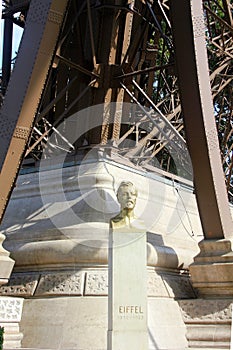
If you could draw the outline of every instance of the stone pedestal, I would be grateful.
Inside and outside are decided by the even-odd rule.
[[[232,298],[233,294],[233,258],[232,241],[228,239],[222,239],[220,240],[204,240],[199,243],[200,252],[194,259],[194,263],[190,265],[190,271],[193,285],[198,291],[199,296],[210,297],[210,298],[215,297]]]
[[[21,319],[22,310],[23,306],[23,298],[4,297],[0,297],[0,326],[4,328],[4,338],[3,349],[21,348],[21,342],[23,335],[19,330],[19,323]]]
[[[187,330],[187,338],[190,349],[230,349],[231,335],[232,312],[233,292],[233,260],[232,241],[229,239],[211,240],[207,239],[199,242],[200,253],[194,258],[194,262],[190,267],[190,271],[193,284],[197,291],[199,296],[198,300],[183,301],[179,302],[184,318]]]
[[[220,350],[225,349],[230,349],[231,335],[232,306],[233,300],[213,299],[194,299],[192,300],[185,300],[179,301],[179,304],[186,327],[187,331],[186,336],[188,341],[189,349],[216,349]]]
[[[108,350],[124,350],[129,349],[140,350],[144,350],[148,349],[147,314],[147,281],[146,258],[146,232],[128,232],[127,226],[124,233],[124,229],[114,230],[110,232],[109,265],[109,306],[108,345]]]

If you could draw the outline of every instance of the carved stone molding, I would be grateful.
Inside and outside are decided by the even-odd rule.
[[[147,293],[149,297],[169,297],[168,291],[167,290],[165,286],[162,278],[153,272],[149,272],[148,275]]]
[[[177,299],[184,299],[195,298],[195,294],[188,276],[186,277],[167,275],[162,276],[162,277],[169,294],[170,297],[173,297]]]
[[[14,272],[6,285],[0,286],[0,296],[21,296],[25,297],[54,295],[99,296],[108,296],[108,270],[103,268],[101,269],[94,269],[78,271],[71,270],[60,272],[51,272],[51,271],[40,273],[21,273]],[[150,269],[148,271],[147,293],[148,297],[167,297],[181,299],[194,298],[195,296],[188,276],[186,277],[178,275],[174,275],[160,272],[159,275],[156,270]]]
[[[206,323],[204,322],[210,323],[214,323],[231,322],[232,314],[231,307],[233,300],[221,300],[195,299],[193,300],[185,300],[179,301],[179,303],[184,321],[187,323],[194,323],[199,322]]]
[[[18,322],[21,320],[21,316],[23,304],[23,299],[21,298],[1,297],[0,298],[0,322]]]
[[[10,279],[6,285],[0,287],[0,295],[20,296],[24,296],[24,297],[28,296],[32,296],[34,294],[39,278],[39,274],[29,275],[19,273],[21,274],[12,274],[11,278]]]
[[[61,295],[59,294],[66,295],[79,295],[79,296],[83,294],[84,276],[83,272],[66,272],[62,273],[57,273],[42,275],[40,279],[38,287],[35,293],[36,296],[43,295]]]
[[[23,335],[19,330],[19,323],[21,319],[23,304],[23,298],[0,297],[0,324],[4,329],[4,349],[21,348],[21,342]]]
[[[101,295],[105,296],[108,295],[108,275],[107,271],[96,271],[94,272],[87,272],[85,288],[85,295]]]

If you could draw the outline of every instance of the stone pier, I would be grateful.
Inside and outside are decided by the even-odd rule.
[[[72,349],[87,349],[98,350],[107,348],[108,312],[108,240],[110,219],[120,211],[115,192],[122,180],[129,179],[134,183],[138,190],[137,204],[135,208],[135,215],[147,223],[147,290],[148,312],[148,341],[150,350],[162,349],[179,350],[187,348],[186,330],[177,299],[190,299],[196,297],[189,279],[188,267],[198,252],[197,241],[202,238],[191,234],[201,230],[192,184],[181,182],[174,187],[174,182],[158,174],[148,174],[142,170],[106,158],[95,160],[87,160],[81,164],[64,167],[62,174],[63,186],[59,188],[56,169],[43,169],[40,175],[35,172],[19,176],[1,228],[6,237],[4,248],[11,252],[11,256],[15,261],[15,267],[8,284],[0,286],[0,295],[24,299],[20,330],[23,335],[21,348]],[[122,316],[132,305],[134,314],[145,312],[144,304],[138,301],[126,300],[119,305]],[[41,196],[43,190],[43,202]]]

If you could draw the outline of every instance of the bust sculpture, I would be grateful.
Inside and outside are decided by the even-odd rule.
[[[126,228],[124,229],[131,231],[131,229],[141,230],[144,229],[144,225],[142,221],[138,220],[135,215],[134,210],[136,203],[138,193],[137,189],[132,182],[128,181],[122,181],[117,191],[117,198],[119,203],[121,207],[120,213],[110,220],[110,225],[113,230]]]

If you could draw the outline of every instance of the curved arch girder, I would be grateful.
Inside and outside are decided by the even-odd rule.
[[[178,73],[182,105],[184,114],[184,120],[186,131],[187,141],[193,166],[195,186],[198,206],[205,238],[210,239],[218,239],[231,237],[232,223],[227,196],[220,155],[217,132],[215,124],[214,113],[208,71],[208,64],[205,39],[205,30],[202,6],[202,2],[195,0],[173,0],[171,3],[171,12],[173,33],[175,48],[176,62]]]

